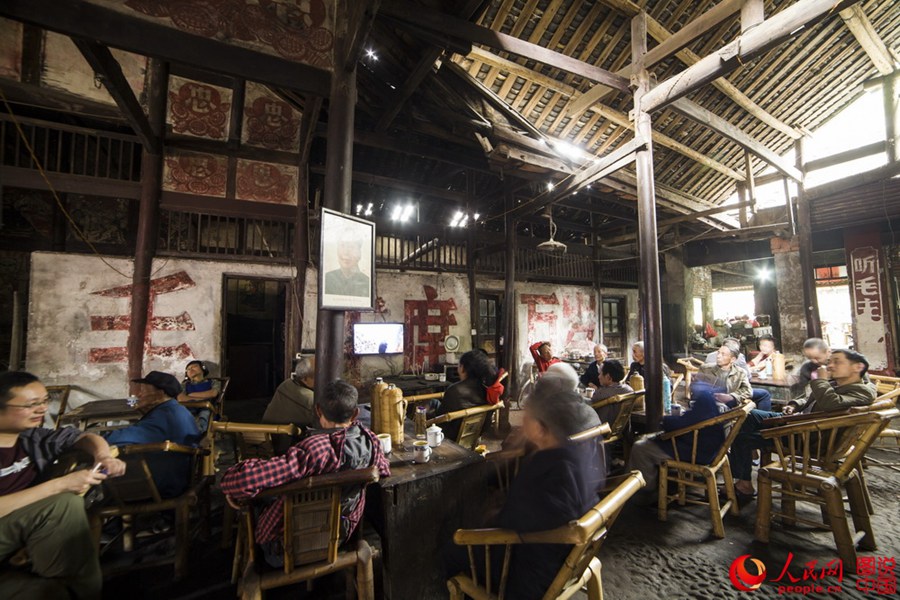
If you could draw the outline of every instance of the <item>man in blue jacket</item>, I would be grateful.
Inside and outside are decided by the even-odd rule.
[[[133,425],[107,433],[105,437],[110,446],[119,446],[156,443],[168,441],[186,446],[196,446],[200,439],[200,431],[191,413],[175,399],[181,391],[181,386],[175,376],[157,371],[152,371],[143,378],[133,380],[133,391],[138,398],[137,410],[143,414],[142,418]],[[148,456],[147,461],[158,490],[163,498],[171,498],[182,494],[190,484],[191,457],[187,455],[176,455],[166,456],[161,454]]]

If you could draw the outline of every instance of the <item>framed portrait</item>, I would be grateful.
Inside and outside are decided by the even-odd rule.
[[[375,223],[324,208],[321,212],[321,228],[319,282],[319,308],[334,310],[374,310],[375,242]]]

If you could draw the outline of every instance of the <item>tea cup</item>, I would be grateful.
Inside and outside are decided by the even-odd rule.
[[[428,441],[420,441],[413,442],[413,453],[414,451],[413,461],[417,463],[422,464],[429,462],[432,454],[432,449],[429,445]]]
[[[382,447],[384,455],[387,455],[391,453],[392,449],[392,442],[391,435],[387,433],[377,434],[377,437]]]

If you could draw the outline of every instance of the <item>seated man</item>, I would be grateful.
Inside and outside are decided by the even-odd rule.
[[[763,335],[758,339],[757,344],[759,352],[749,363],[750,370],[757,373],[765,371],[772,362],[773,357],[776,353],[775,348],[775,340],[773,336],[769,335]]]
[[[548,341],[540,341],[530,345],[529,350],[532,356],[539,375],[542,375],[553,364],[561,362],[558,358],[553,357],[552,344]]]
[[[636,469],[640,470],[646,482],[645,488],[635,496],[637,503],[650,504],[658,498],[659,466],[663,461],[674,457],[674,451],[670,440],[664,441],[655,436],[648,436],[635,443],[631,450],[627,470]],[[731,399],[731,395],[718,393],[701,379],[692,386],[692,408],[679,416],[663,416],[662,432],[675,431],[717,416],[729,408],[720,402],[716,398]],[[697,463],[707,463],[712,460],[726,438],[723,426],[706,427],[699,432]],[[690,456],[693,444],[693,435],[678,436],[676,441],[679,456]]]
[[[767,390],[761,389],[754,390],[750,385],[750,368],[744,360],[744,356],[741,352],[741,344],[735,338],[726,338],[716,352],[707,356],[707,363],[700,366],[699,373],[705,373],[713,376],[712,382],[719,378],[718,387],[727,387],[726,393],[734,394],[739,387],[742,391],[739,399],[736,395],[735,400],[752,400],[756,406],[768,411],[772,406],[772,396]],[[729,349],[727,355],[732,356],[730,369],[731,373],[729,380],[722,379],[720,369],[724,368],[717,364],[723,348]],[[743,372],[744,384],[738,384],[738,371]],[[726,401],[720,398],[720,402]]]
[[[763,422],[765,419],[792,414],[799,408],[801,413],[822,412],[871,404],[876,396],[875,386],[862,380],[868,368],[868,361],[862,354],[849,350],[835,350],[831,354],[827,367],[821,366],[817,369],[815,378],[810,381],[811,394],[808,399],[791,401],[784,409],[783,413],[757,410],[752,410],[731,447],[730,462],[737,492],[743,496],[751,496],[755,494],[751,478],[752,473],[751,450],[762,448],[765,441],[759,432],[767,427]]]
[[[583,516],[598,500],[597,492],[603,481],[605,469],[593,443],[572,444],[567,440],[569,436],[600,423],[575,391],[556,392],[545,396],[537,391],[525,404],[522,429],[526,438],[538,450],[525,460],[511,486],[504,506],[489,526],[509,529],[521,532],[532,532],[553,529]],[[562,566],[572,547],[564,544],[522,544],[513,546],[505,597],[520,600],[541,599]],[[466,546],[446,547],[444,559],[448,578],[470,570]],[[504,551],[496,546],[491,553],[492,581],[499,581]],[[475,567],[481,571],[479,578],[483,582],[484,558],[483,546],[475,549]]]
[[[144,415],[134,425],[104,433],[105,440],[112,446],[158,443],[168,441],[185,446],[195,446],[200,442],[201,435],[196,422],[190,412],[175,400],[181,389],[177,379],[172,375],[157,371],[151,371],[144,378],[132,380],[134,393],[138,398],[137,410]],[[166,456],[148,456],[147,462],[158,490],[163,498],[178,497],[190,486],[192,457],[181,454]]]
[[[734,407],[746,400],[750,400],[753,392],[749,382],[749,378],[746,371],[738,365],[740,350],[738,344],[726,341],[719,349],[716,355],[715,364],[705,364],[700,366],[695,377],[699,380],[707,382],[712,388],[718,402]]]
[[[315,362],[315,356],[298,358],[293,375],[279,385],[262,418],[262,422],[268,424],[294,424],[303,429],[317,426],[318,422],[314,406]],[[290,436],[278,434],[272,436],[273,451],[277,454],[284,454],[294,441]]]
[[[105,479],[123,474],[126,468],[123,462],[111,456],[108,444],[98,436],[70,428],[55,431],[41,427],[50,399],[46,389],[35,376],[25,372],[0,372],[0,562],[4,563],[0,576],[0,598],[99,598],[102,580],[96,546],[92,539],[82,494]],[[87,452],[96,462],[95,468],[78,470],[61,477],[47,479],[47,468],[64,452],[72,448]],[[7,561],[24,547],[31,562],[30,571],[11,569]]]
[[[183,391],[177,395],[177,400],[181,403],[205,400],[213,404],[220,393],[212,380],[208,378],[209,370],[201,360],[192,360],[185,366],[185,378],[183,382]],[[201,433],[205,433],[208,429],[209,420],[211,415],[209,409],[203,408],[191,408],[190,412],[194,415]]]
[[[818,369],[823,366],[828,365],[831,353],[829,346],[824,340],[817,338],[810,338],[805,341],[803,347],[803,354],[806,359],[799,368],[796,374],[792,374],[789,379],[791,385],[790,390],[791,398],[798,399],[806,398],[810,392],[809,388],[810,382],[818,377]]]
[[[634,391],[627,383],[623,383],[625,372],[624,366],[618,360],[604,360],[601,365],[599,381],[600,385],[594,393],[591,399],[592,403],[615,396],[632,393]],[[619,410],[614,406],[607,406],[599,409],[598,414],[602,422],[607,422],[614,419]]]
[[[321,430],[311,431],[283,455],[267,459],[248,459],[228,469],[222,479],[220,486],[228,502],[235,507],[266,489],[279,486],[307,477],[345,470],[377,466],[382,478],[391,474],[380,443],[373,433],[358,423],[357,389],[345,381],[337,380],[330,383],[315,397],[315,408]],[[256,527],[256,541],[264,550],[267,562],[274,567],[283,566],[283,503],[278,501],[265,508],[259,516]],[[349,539],[362,517],[366,496],[358,493],[341,498],[342,540]]]
[[[435,411],[436,416],[488,404],[494,405],[498,403],[505,388],[500,381],[503,372],[496,369],[490,362],[486,354],[478,350],[473,350],[465,353],[459,358],[458,371],[460,381],[448,387],[445,392]],[[456,420],[440,425],[447,439],[456,440],[460,430],[461,420]],[[489,427],[490,423],[486,418],[484,426],[485,430]]]
[[[593,349],[593,353],[595,360],[589,365],[584,374],[581,375],[580,380],[585,387],[595,389],[600,387],[600,370],[603,363],[607,358],[609,353],[608,347],[603,344],[596,344]]]

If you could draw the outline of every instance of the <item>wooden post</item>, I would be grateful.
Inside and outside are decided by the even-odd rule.
[[[797,229],[796,218],[793,204],[793,199],[790,193],[788,178],[786,176],[782,178],[785,197],[785,205],[788,222],[790,225],[792,236],[797,234]]]
[[[737,182],[736,187],[740,206],[739,215],[739,220],[741,228],[745,228],[749,225],[747,200],[746,185],[744,182]]]
[[[646,422],[648,432],[657,432],[663,414],[662,397],[663,360],[661,318],[661,299],[659,273],[654,177],[653,170],[651,117],[641,106],[642,97],[650,90],[649,72],[644,68],[643,59],[647,49],[647,16],[644,11],[632,18],[631,26],[634,97],[634,109],[635,137],[643,140],[647,144],[636,152],[636,182],[638,201],[638,233],[640,265],[640,298],[645,356]]]
[[[476,287],[475,235],[476,231],[476,224],[472,204],[474,197],[474,172],[466,169],[466,213],[471,221],[467,222],[466,251],[466,264],[469,294],[470,324],[470,332],[478,332],[478,307]],[[478,333],[471,333],[472,349],[476,348]]]
[[[802,273],[802,281],[804,301],[804,311],[806,318],[808,337],[821,337],[822,333],[814,277],[814,273],[812,257],[811,220],[809,201],[806,196],[804,183],[800,183],[798,187],[797,208],[797,222],[799,241],[799,256]],[[803,170],[803,138],[795,141],[797,167]]]
[[[345,59],[348,43],[351,38],[347,11],[338,10],[337,14],[334,70],[330,89],[327,132],[326,164],[323,205],[327,208],[347,214],[351,213],[351,195],[353,164],[353,134],[355,122],[356,82],[356,62],[348,63]],[[316,345],[316,389],[323,389],[326,384],[344,376],[344,312],[319,309],[317,316]],[[318,267],[322,269],[322,259],[320,255]]]
[[[596,213],[591,213],[590,217],[592,230],[591,234],[592,256],[593,260],[592,265],[592,275],[597,305],[596,306],[596,313],[598,316],[598,337],[595,343],[603,343],[603,311],[602,300],[603,296],[602,291],[602,270],[600,240],[597,230],[596,221],[597,217]]]
[[[159,202],[161,190],[164,127],[168,85],[168,64],[151,58],[148,65],[148,117],[153,133],[161,141],[158,145],[160,152],[154,155],[148,147],[143,147],[141,161],[141,195],[139,208],[132,287],[132,302],[127,347],[129,379],[139,378],[142,374],[145,346],[149,343],[148,312],[150,301],[150,281],[158,236]]]
[[[502,324],[504,335],[504,343],[503,347],[505,366],[509,375],[507,381],[507,399],[506,407],[501,412],[501,429],[509,429],[509,408],[511,400],[517,398],[519,393],[516,369],[517,345],[517,323],[515,293],[516,260],[517,248],[516,221],[508,214],[515,204],[514,195],[508,186],[505,190],[505,209],[507,213],[505,220],[506,248],[506,265],[504,295],[502,314]]]
[[[900,94],[900,78],[895,71],[893,74],[887,76],[882,79],[882,85],[884,104],[886,137],[888,157],[889,162],[893,163],[900,160],[900,128],[900,101],[898,101],[898,94]]]

